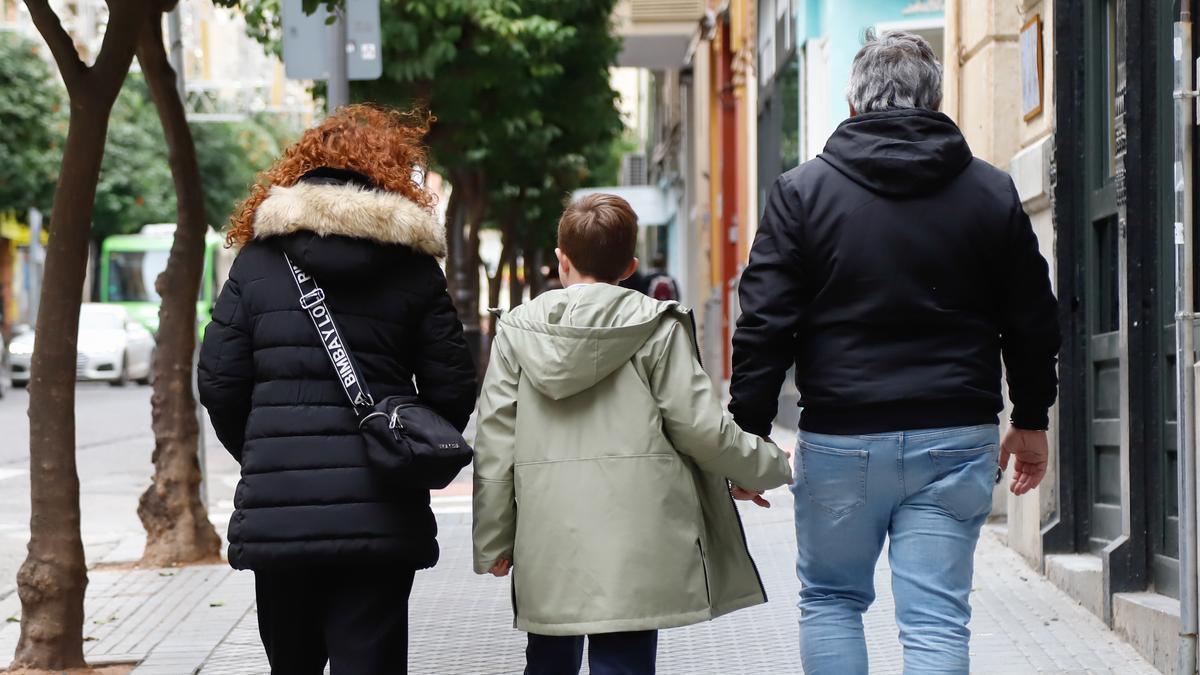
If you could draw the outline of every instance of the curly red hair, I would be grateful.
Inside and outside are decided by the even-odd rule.
[[[434,118],[420,110],[405,112],[370,104],[355,104],[341,107],[316,126],[306,131],[296,143],[290,146],[273,166],[259,174],[246,200],[235,210],[226,238],[228,246],[243,245],[253,238],[255,213],[273,186],[291,187],[307,172],[322,167],[352,170],[365,175],[380,189],[401,194],[424,208],[432,209],[436,197],[413,179],[414,168],[426,166],[426,151],[422,142]]]

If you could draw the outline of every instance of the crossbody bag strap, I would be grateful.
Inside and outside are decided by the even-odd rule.
[[[357,415],[369,414],[373,409],[374,401],[361,374],[357,361],[341,336],[332,315],[325,301],[325,294],[313,277],[295,265],[285,252],[284,257],[296,283],[301,307],[308,313],[318,334],[319,339],[333,367],[339,381]]]

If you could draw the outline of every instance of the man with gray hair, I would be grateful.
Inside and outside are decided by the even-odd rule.
[[[1047,265],[1010,176],[973,156],[959,128],[940,111],[942,70],[928,43],[915,34],[889,33],[869,39],[854,61],[848,94],[851,116],[834,133],[820,156],[782,175],[772,188],[740,287],[742,313],[734,339],[731,412],[742,429],[765,436],[770,433],[785,372],[794,364],[802,408],[794,484],[802,664],[809,675],[868,673],[862,616],[874,599],[874,570],[886,537],[906,673],[967,673],[973,553],[1002,468],[1015,458],[1011,492],[1021,495],[1037,487],[1046,472],[1048,412],[1057,394],[1056,361],[1061,339]],[[1007,372],[1012,423],[1001,443],[997,418],[1002,409],[1002,360]],[[734,488],[735,498],[762,500],[756,493]]]

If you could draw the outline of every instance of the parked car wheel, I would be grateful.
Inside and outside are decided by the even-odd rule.
[[[122,359],[120,366],[120,370],[118,378],[110,382],[111,386],[119,388],[127,386],[129,382],[128,363],[128,357],[126,354]]]
[[[26,389],[28,385],[28,381],[24,380],[20,381],[13,380],[12,383],[12,387],[15,389]]]

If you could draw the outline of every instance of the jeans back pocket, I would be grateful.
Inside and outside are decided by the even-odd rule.
[[[860,449],[840,449],[817,445],[802,440],[798,443],[802,485],[812,503],[828,512],[835,518],[842,518],[865,505],[868,451]]]
[[[929,453],[935,470],[935,476],[932,491],[934,498],[956,520],[969,520],[989,513],[992,505],[992,495],[996,478],[998,445],[993,443],[982,446],[965,449],[931,449]]]

